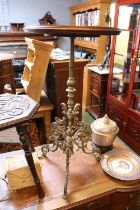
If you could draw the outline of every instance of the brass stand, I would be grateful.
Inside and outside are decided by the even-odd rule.
[[[90,149],[88,149],[89,141],[91,144],[91,131],[90,127],[86,125],[83,121],[79,121],[78,116],[80,104],[74,104],[74,92],[76,91],[74,87],[75,82],[73,69],[74,61],[74,37],[98,37],[101,35],[116,35],[120,33],[120,30],[116,28],[95,26],[90,27],[86,26],[87,27],[81,26],[58,26],[30,26],[25,28],[26,31],[31,32],[35,32],[48,34],[57,36],[70,37],[71,41],[69,69],[69,77],[67,83],[68,87],[66,90],[68,99],[67,104],[62,103],[62,113],[64,116],[62,119],[56,118],[54,123],[52,123],[52,126],[50,139],[54,145],[46,145],[42,147],[42,151],[44,156],[50,151],[56,151],[59,147],[66,155],[66,169],[65,176],[64,191],[63,198],[67,198],[67,187],[68,183],[69,165],[69,161],[71,156],[74,152],[76,147],[79,151],[81,148],[83,152],[89,154],[94,154],[97,160],[100,158],[100,154],[99,149],[94,148],[94,150],[90,144]]]
[[[78,117],[80,104],[78,104],[78,103],[74,105],[74,94],[76,90],[74,87],[75,83],[74,72],[73,73],[74,59],[74,37],[70,37],[71,44],[70,49],[69,73],[69,77],[67,83],[68,87],[66,90],[68,99],[67,104],[63,103],[61,104],[62,106],[62,114],[65,116],[61,119],[60,119],[56,117],[55,122],[52,123],[52,127],[51,132],[50,141],[52,141],[53,145],[49,145],[49,144],[42,147],[42,151],[44,156],[46,156],[47,152],[51,151],[53,152],[57,150],[59,147],[66,155],[66,169],[65,173],[64,190],[63,198],[66,199],[67,197],[68,175],[69,175],[69,166],[70,158],[74,151],[82,149],[83,152],[87,154],[93,154],[96,158],[98,161],[100,158],[100,153],[99,149],[92,148],[91,144],[89,149],[89,142],[91,142],[91,128],[87,125],[86,125],[84,121],[79,121]]]

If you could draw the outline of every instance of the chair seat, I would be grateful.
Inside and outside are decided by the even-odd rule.
[[[20,123],[23,123],[30,120],[37,109],[39,105],[39,104],[30,98],[29,96],[25,95],[6,94],[1,94],[0,97],[0,130],[2,130],[15,126]]]

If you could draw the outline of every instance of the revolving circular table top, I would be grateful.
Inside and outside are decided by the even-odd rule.
[[[121,33],[120,29],[112,27],[108,27],[90,26],[80,26],[64,25],[42,26],[38,26],[32,25],[24,28],[25,31],[30,32],[34,32],[48,34],[57,36],[70,37],[98,37],[101,35],[117,35]]]

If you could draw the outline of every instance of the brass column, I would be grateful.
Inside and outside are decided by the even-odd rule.
[[[63,116],[65,116],[60,119],[56,117],[54,123],[52,123],[52,126],[50,140],[52,141],[53,145],[46,145],[42,147],[42,151],[44,156],[46,156],[47,152],[52,151],[56,151],[59,147],[66,155],[66,166],[64,182],[64,189],[63,198],[66,199],[67,197],[68,175],[69,175],[69,164],[71,155],[74,153],[74,148],[77,148],[77,150],[82,149],[84,153],[90,154],[88,153],[90,153],[94,154],[97,159],[99,159],[100,154],[98,149],[95,149],[91,147],[91,150],[88,149],[88,144],[91,140],[91,131],[90,126],[86,125],[84,121],[79,121],[78,117],[80,105],[78,103],[74,105],[74,94],[76,90],[74,87],[75,83],[74,72],[74,37],[70,37],[70,50],[69,71],[69,75],[67,83],[68,88],[66,90],[68,99],[67,104],[63,103],[61,103]]]

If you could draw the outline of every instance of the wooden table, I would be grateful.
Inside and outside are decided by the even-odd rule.
[[[15,32],[11,31],[13,32],[0,32],[0,43],[16,42],[21,42],[21,41],[25,42],[25,37],[27,37],[38,40],[43,41],[54,42],[56,44],[55,42],[57,41],[57,37],[46,35],[48,36],[44,36],[43,32],[42,34],[35,33],[31,33],[20,31],[13,31]]]
[[[8,199],[0,203],[0,209],[5,210],[25,209],[28,210],[48,210],[57,209],[86,210],[124,210],[128,209],[131,210],[135,210],[140,208],[140,188],[140,181],[131,182],[121,181],[111,177],[104,172],[101,167],[99,162],[98,162],[90,155],[85,154],[80,151],[75,153],[71,158],[69,179],[68,196],[67,200],[62,199],[63,188],[63,184],[65,164],[65,156],[59,149],[57,151],[53,153],[49,152],[46,158],[40,158],[42,170],[43,178],[43,186],[45,193],[45,198],[40,201],[37,196],[35,186],[31,187],[17,191],[18,192],[8,192],[7,185],[1,179],[0,184],[0,200],[5,194],[9,193]],[[114,148],[122,148],[128,150],[128,147],[117,138],[116,139],[114,144]],[[16,151],[14,152],[4,153],[0,155],[0,159],[9,156],[15,156],[24,153],[21,151]],[[136,208],[136,206],[139,202],[139,208]],[[36,150],[40,151],[40,148],[36,148]]]

